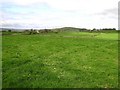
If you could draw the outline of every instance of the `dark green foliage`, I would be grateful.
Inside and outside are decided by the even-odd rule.
[[[8,30],[8,32],[11,32],[11,30]]]

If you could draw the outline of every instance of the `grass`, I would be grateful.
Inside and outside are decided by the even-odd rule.
[[[67,33],[60,33],[56,34],[52,33],[37,35],[15,35],[3,36],[2,47],[2,59],[3,77],[2,75],[3,83],[3,88],[84,88],[117,88],[118,84],[118,41],[117,33],[99,33],[77,32],[71,32]]]

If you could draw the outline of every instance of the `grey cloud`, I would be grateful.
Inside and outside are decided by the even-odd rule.
[[[96,14],[99,15],[107,15],[111,14],[117,16],[118,14],[118,8],[114,8],[110,9],[107,9],[102,12]]]
[[[6,23],[1,25],[3,26],[1,27],[12,27],[16,28],[17,27],[21,27],[23,25],[19,24],[16,24],[18,23],[14,24]]]
[[[0,28],[20,28],[18,29],[23,28],[42,28],[41,25],[37,24],[27,24],[15,23],[6,23],[2,24],[2,27]]]
[[[118,15],[118,8],[112,8],[114,9],[110,9],[103,11],[106,12],[107,14],[111,14]]]
[[[108,17],[114,19],[118,19],[118,8],[113,8],[111,9],[107,9],[102,12],[98,13],[94,14],[96,15],[99,15]]]

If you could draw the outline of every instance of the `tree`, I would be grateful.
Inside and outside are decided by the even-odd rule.
[[[8,30],[8,32],[11,32],[11,30]]]

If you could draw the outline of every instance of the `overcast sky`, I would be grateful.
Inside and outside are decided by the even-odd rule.
[[[1,6],[1,16],[2,14],[0,25],[1,23],[2,27],[11,28],[49,28],[66,27],[70,27],[89,28],[118,28],[118,1],[120,0],[2,0],[1,2],[0,0]]]

